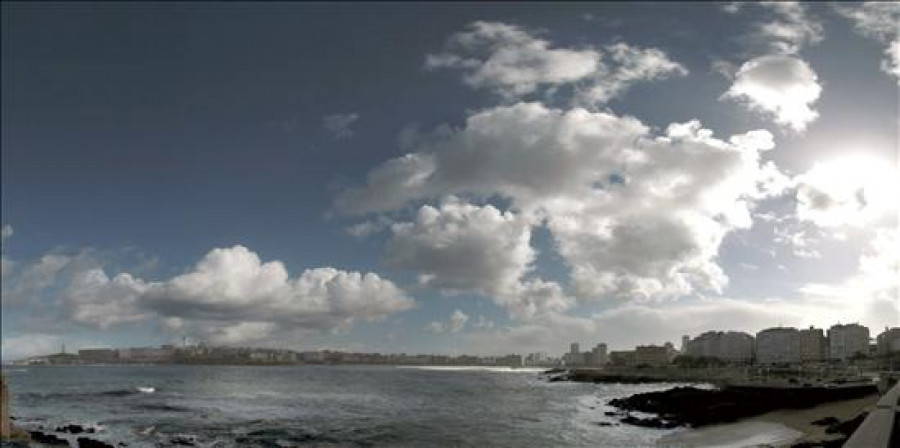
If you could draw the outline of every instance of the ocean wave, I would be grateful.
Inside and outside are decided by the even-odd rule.
[[[514,373],[533,373],[542,372],[546,370],[545,368],[525,367],[508,367],[486,366],[395,366],[400,369],[408,369],[432,371],[456,371],[463,372],[480,371],[491,372]]]

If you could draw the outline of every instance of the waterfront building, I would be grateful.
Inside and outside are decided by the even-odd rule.
[[[887,355],[891,353],[896,353],[900,352],[900,327],[896,327],[892,328],[885,328],[884,332],[879,334],[876,339],[877,355]]]
[[[869,343],[870,335],[867,327],[854,323],[850,324],[837,324],[831,327],[828,332],[829,354],[829,359],[845,362],[854,356],[863,355],[867,355],[869,351]]]
[[[607,364],[608,360],[607,345],[604,343],[599,343],[592,349],[590,362],[589,364],[597,366],[601,366]]]
[[[796,364],[801,362],[801,344],[800,333],[796,328],[788,327],[776,327],[763,330],[757,333],[756,338],[756,359],[758,364]]]
[[[670,360],[668,347],[664,346],[648,345],[644,346],[637,346],[634,352],[634,365],[641,365],[660,366],[669,364]]]
[[[752,361],[754,339],[751,335],[742,332],[730,331],[726,332],[718,331],[708,331],[693,339],[683,337],[683,354],[694,357],[700,357],[715,358],[734,363],[748,363]]]
[[[118,353],[116,350],[103,348],[104,349],[82,349],[78,351],[78,356],[81,360],[89,363],[94,362],[112,362],[118,360]]]
[[[683,335],[681,344],[680,351],[683,354],[687,354],[688,346],[689,345],[691,340],[689,335]]]
[[[609,354],[609,360],[611,365],[618,366],[636,366],[636,352],[632,350],[630,351],[611,351]]]
[[[815,328],[811,325],[808,329],[804,329],[799,332],[800,339],[801,361],[805,363],[812,363],[821,362],[826,359],[827,349],[827,341],[825,337],[824,330]]]

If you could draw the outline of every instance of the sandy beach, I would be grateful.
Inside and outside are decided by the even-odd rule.
[[[681,432],[665,437],[658,442],[659,446],[668,448],[697,447],[753,447],[765,444],[780,447],[787,447],[802,441],[815,441],[836,438],[840,435],[825,433],[825,427],[814,425],[810,422],[827,417],[835,417],[842,421],[850,419],[872,407],[878,401],[878,395],[874,394],[867,397],[824,404],[807,409],[791,410],[780,410],[745,419],[735,423],[716,425]]]

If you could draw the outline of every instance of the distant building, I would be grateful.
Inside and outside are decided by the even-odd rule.
[[[896,353],[900,352],[900,327],[896,327],[892,328],[885,328],[884,332],[880,333],[876,338],[877,354],[880,355],[886,355],[892,353]]]
[[[592,350],[589,364],[596,366],[601,366],[607,364],[608,360],[607,345],[604,343],[598,343]]]
[[[801,344],[800,333],[796,328],[788,327],[777,327],[763,330],[757,333],[756,338],[756,359],[758,364],[796,364],[801,362]]]
[[[825,360],[827,355],[827,341],[823,330],[811,326],[807,329],[799,330],[801,358],[801,362],[810,363],[821,362]]]
[[[636,352],[632,350],[633,351],[613,351],[609,353],[609,358],[610,364],[617,366],[633,366],[637,365],[637,361]]]
[[[845,362],[855,355],[867,355],[869,351],[869,342],[870,336],[868,328],[858,324],[854,323],[844,325],[838,324],[831,327],[828,332],[829,354],[829,359]]]
[[[641,365],[660,366],[669,364],[670,360],[668,347],[664,346],[647,345],[645,346],[637,346],[634,352],[634,361],[635,365]]]
[[[686,335],[683,335],[681,344],[680,351],[682,354],[686,354],[691,340],[690,336]]]
[[[703,357],[714,358],[733,363],[750,363],[753,356],[754,337],[746,333],[731,331],[726,332],[718,331],[711,331],[704,333],[693,339],[683,337],[683,354],[692,357]]]
[[[118,352],[114,349],[102,348],[104,349],[82,349],[78,351],[78,356],[82,361],[89,362],[112,362],[118,360]]]

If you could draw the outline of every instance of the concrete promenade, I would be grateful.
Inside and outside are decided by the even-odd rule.
[[[900,380],[890,390],[881,397],[875,407],[859,427],[847,441],[843,448],[886,448],[900,446],[900,428],[898,424],[900,420]]]

